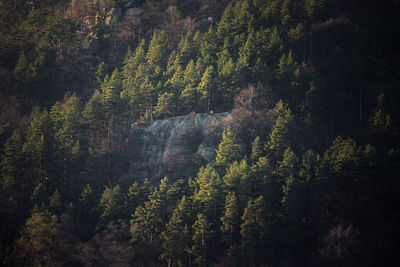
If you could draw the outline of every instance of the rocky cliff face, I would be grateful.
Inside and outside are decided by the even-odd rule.
[[[210,114],[198,114],[178,117],[156,121],[148,126],[141,126],[137,124],[132,125],[131,139],[133,140],[134,159],[131,165],[131,173],[139,178],[148,178],[154,181],[159,179],[166,175],[171,176],[189,175],[193,174],[198,166],[215,160],[216,150],[221,136],[224,129],[229,126],[229,113]]]

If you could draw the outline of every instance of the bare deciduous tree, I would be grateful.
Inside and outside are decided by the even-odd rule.
[[[231,117],[233,126],[242,142],[247,143],[252,141],[257,136],[261,135],[268,130],[272,128],[276,115],[273,109],[276,101],[273,96],[270,88],[261,84],[255,86],[251,85],[244,89],[236,96],[233,110]],[[248,129],[252,129],[250,133]]]

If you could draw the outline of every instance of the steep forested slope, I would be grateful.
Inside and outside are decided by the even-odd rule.
[[[106,1],[32,1],[4,0],[0,3],[0,138],[1,154],[0,213],[1,217],[0,244],[2,265],[96,265],[185,265],[359,266],[384,266],[396,264],[399,174],[399,30],[396,24],[400,9],[398,1],[285,0],[201,1]],[[215,158],[178,154],[163,168],[168,176],[160,181],[145,179],[134,167],[144,141],[133,129],[145,126],[154,127],[153,121],[186,115],[191,117],[229,111],[223,134],[204,134],[195,123],[179,140],[182,151],[197,148],[199,140],[217,149]]]

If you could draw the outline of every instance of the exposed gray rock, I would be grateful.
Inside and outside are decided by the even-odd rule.
[[[140,8],[130,8],[126,10],[125,13],[126,16],[135,16],[139,15],[144,11]]]
[[[131,166],[131,173],[140,178],[149,178],[154,181],[159,179],[166,175],[178,175],[183,173],[194,165],[196,161],[207,162],[214,162],[219,138],[224,130],[229,124],[228,113],[220,113],[211,115],[205,114],[198,114],[178,117],[162,120],[158,120],[148,126],[141,126],[137,124],[132,125],[132,137],[136,140],[134,149],[136,154],[136,159]]]
[[[134,7],[136,1],[133,0],[128,2],[124,5],[124,9],[128,9],[132,7]]]

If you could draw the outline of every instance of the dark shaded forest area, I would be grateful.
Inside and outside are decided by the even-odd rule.
[[[125,1],[121,0],[0,0],[0,265],[8,266],[397,266],[400,216],[400,137],[400,55],[399,0],[317,0],[162,0]],[[213,140],[217,147],[215,161],[195,160],[181,173],[175,173],[160,180],[144,179],[130,170],[127,155],[134,155],[137,148],[131,125],[148,125],[157,120],[199,113],[231,112],[232,124]],[[189,138],[197,137],[194,128]]]

